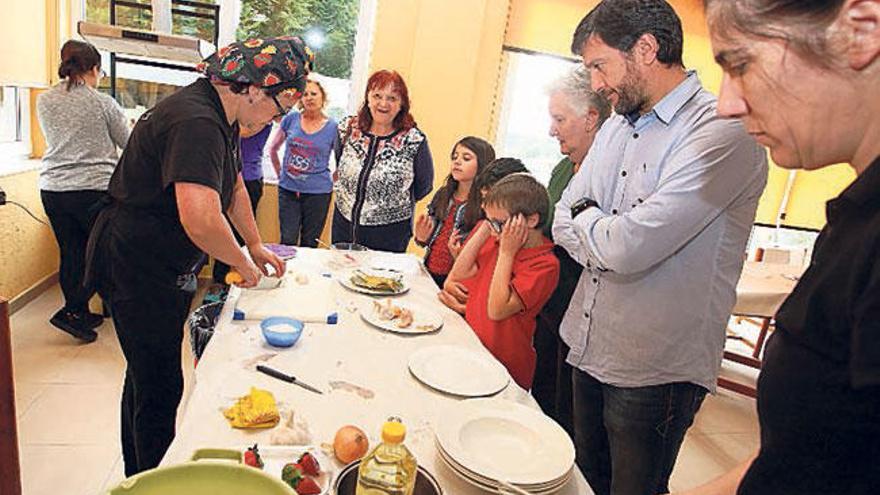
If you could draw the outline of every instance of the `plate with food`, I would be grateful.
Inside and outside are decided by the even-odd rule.
[[[333,473],[326,470],[334,465],[319,448],[302,446],[270,446],[260,447],[255,445],[242,451],[242,461],[249,466],[262,470],[267,475],[279,478],[290,487],[299,495],[321,495],[328,494],[330,490],[330,483]]]
[[[417,308],[413,306],[396,302],[389,298],[380,301],[374,300],[368,304],[364,305],[360,313],[363,320],[376,327],[390,332],[403,334],[416,335],[437,332],[443,325],[442,317],[438,313],[426,308]]]
[[[394,271],[369,269],[356,269],[340,277],[339,282],[345,287],[356,292],[371,295],[398,295],[407,292],[409,288],[402,274]]]

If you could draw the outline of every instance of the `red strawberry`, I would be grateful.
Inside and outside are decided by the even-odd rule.
[[[295,487],[300,481],[303,477],[302,468],[298,464],[292,463],[288,463],[283,467],[282,472],[282,481],[283,481],[292,487]]]
[[[321,473],[320,466],[316,458],[310,453],[306,452],[300,456],[297,462],[302,468],[305,474],[312,476],[319,476]]]
[[[243,456],[244,462],[246,465],[254,467],[260,469],[262,469],[264,465],[259,453],[257,444],[254,444],[254,446],[247,449]]]
[[[309,477],[306,477],[301,479],[297,485],[294,488],[298,495],[319,495],[322,491],[321,487],[315,481],[315,480]]]

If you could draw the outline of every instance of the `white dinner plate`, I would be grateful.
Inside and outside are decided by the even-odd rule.
[[[371,325],[389,332],[411,335],[416,335],[429,334],[440,330],[443,324],[443,320],[441,316],[433,310],[408,304],[400,303],[394,300],[384,299],[386,300],[375,300],[369,301],[361,307],[360,315],[362,319]],[[413,316],[413,320],[411,324],[405,327],[399,327],[400,320],[396,319],[388,320],[381,317],[380,313],[375,304],[385,305],[390,300],[393,305],[410,311]]]
[[[519,485],[546,485],[562,478],[571,470],[575,460],[575,451],[573,443],[564,429],[540,411],[509,401],[482,399],[459,403],[443,417],[437,429],[437,439],[446,454],[468,470],[486,478],[505,481]]]
[[[359,293],[376,296],[393,296],[405,293],[410,289],[406,279],[399,273],[390,271],[370,269],[361,269],[361,271],[367,274],[372,274],[387,277],[399,278],[402,284],[402,288],[395,292],[383,291],[360,286],[352,282],[351,278],[357,270],[353,270],[343,273],[338,279],[339,283],[348,289]]]
[[[504,490],[503,485],[495,481],[469,472],[458,464],[439,448],[438,450],[439,456],[443,462],[452,471],[462,479],[468,483],[474,486],[493,493],[501,493],[508,494],[513,493],[509,490]],[[534,485],[519,485],[514,485],[534,495],[550,495],[560,491],[569,481],[571,476],[570,474],[550,485],[532,486]]]
[[[442,392],[464,397],[484,397],[498,393],[510,383],[510,377],[505,368],[487,352],[482,352],[458,346],[442,345],[422,348],[411,355],[408,362],[409,370],[416,379],[428,386]]]

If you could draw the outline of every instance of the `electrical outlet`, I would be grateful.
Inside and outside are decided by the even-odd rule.
[[[5,205],[6,203],[6,194],[4,190],[0,186],[0,206]]]

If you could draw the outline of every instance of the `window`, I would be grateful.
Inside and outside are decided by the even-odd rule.
[[[777,228],[771,225],[755,224],[751,233],[747,248],[747,259],[755,260],[757,248],[770,248],[788,250],[791,256],[790,263],[795,264],[808,264],[813,252],[813,246],[818,236],[818,231],[812,229],[783,227]]]
[[[352,83],[352,71],[359,16],[363,4],[370,0],[241,0],[241,13],[237,33],[237,40],[275,36],[282,33],[300,35],[305,43],[316,53],[316,76],[327,92],[326,114],[338,122],[353,110],[349,106]],[[265,177],[276,177],[268,156],[264,156],[263,168]]]
[[[0,91],[0,157],[7,158],[23,158],[30,153],[29,110],[29,89],[10,86],[1,86]]]
[[[116,99],[122,108],[130,124],[134,124],[142,113],[181,87],[193,83],[199,76],[198,72],[161,66],[161,62],[157,65],[153,65],[156,61],[127,55],[123,60],[135,60],[142,63],[133,63],[117,60],[116,67]],[[101,80],[99,89],[110,94],[111,77],[106,77]],[[102,67],[109,68],[109,55],[102,52]]]
[[[553,168],[562,158],[557,141],[548,135],[551,122],[548,111],[549,97],[544,90],[550,83],[570,69],[577,62],[571,59],[528,52],[515,51],[505,48],[505,56],[507,60],[507,70],[496,141],[496,156],[518,157],[541,183],[547,185]]]
[[[237,33],[237,39],[242,39],[276,36],[280,33],[299,34],[316,55],[316,72],[322,76],[321,81],[328,93],[328,105],[325,111],[328,115],[338,121],[347,115],[354,49],[361,0],[242,0],[240,20]]]

